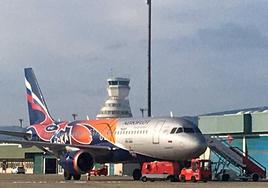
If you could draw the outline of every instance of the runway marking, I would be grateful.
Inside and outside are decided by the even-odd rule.
[[[16,181],[11,183],[18,184],[45,184],[48,182],[44,181],[38,181],[40,182],[32,181]]]
[[[83,184],[88,182],[86,181],[74,181],[74,183],[79,184]]]
[[[96,183],[97,184],[102,183],[117,184],[119,183],[120,185],[121,181],[58,181],[60,182],[55,182],[58,183],[62,184],[69,183],[83,184],[90,183]]]
[[[104,183],[111,184],[120,184],[123,182],[119,181],[56,181],[55,183],[63,184],[67,183],[82,184],[92,183],[95,184],[100,184]],[[11,183],[15,184],[46,184],[49,182],[45,181],[15,181]]]

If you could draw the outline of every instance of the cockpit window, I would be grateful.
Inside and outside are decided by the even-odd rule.
[[[179,127],[175,127],[171,130],[170,134],[177,134],[182,132],[189,133],[193,133],[197,132],[200,133],[199,129],[197,128],[192,129],[194,128],[187,128]]]
[[[181,127],[179,127],[176,132],[176,134],[179,133],[183,132],[183,128]]]
[[[184,132],[189,133],[194,133],[194,130],[191,128],[184,128]]]
[[[177,128],[176,127],[172,129],[170,133],[170,134],[174,134],[175,133]]]

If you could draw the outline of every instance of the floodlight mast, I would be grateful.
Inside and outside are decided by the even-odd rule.
[[[147,110],[148,114],[148,117],[151,117],[151,4],[152,0],[147,0],[148,10],[148,106]]]

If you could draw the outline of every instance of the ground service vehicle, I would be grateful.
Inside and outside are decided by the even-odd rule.
[[[218,180],[223,181],[227,181],[232,180],[239,179],[239,177],[238,173],[231,169],[222,169],[220,172],[215,175],[215,179]]]
[[[198,181],[202,181],[207,182],[205,181],[211,180],[212,176],[211,167],[211,162],[212,161],[208,160],[192,159],[190,168],[183,168],[181,171],[180,175],[180,179],[182,182],[189,181],[195,182]]]
[[[105,165],[101,168],[92,169],[90,173],[95,176],[101,176],[102,175],[107,176],[108,174],[108,169],[107,165]]]
[[[152,181],[157,180],[168,180],[172,182],[177,181],[179,176],[180,167],[179,163],[175,162],[163,161],[156,161],[154,162],[147,162],[143,163],[142,168],[142,175],[141,179],[144,183],[145,182],[148,180]]]
[[[18,174],[25,174],[25,170],[26,171],[24,167],[20,166],[21,167],[17,167],[11,171],[13,172],[11,173]]]

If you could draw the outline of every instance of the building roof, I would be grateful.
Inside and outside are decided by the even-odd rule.
[[[36,147],[22,148],[20,145],[16,144],[0,144],[0,160],[7,159],[24,159],[26,153],[42,153],[44,152]]]

